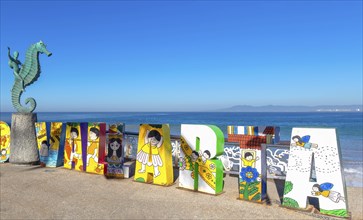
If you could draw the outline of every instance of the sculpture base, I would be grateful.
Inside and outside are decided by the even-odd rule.
[[[35,129],[35,123],[37,120],[37,115],[34,113],[12,113],[11,130],[10,156],[9,161],[10,163],[19,164],[35,164],[39,163],[39,154]]]

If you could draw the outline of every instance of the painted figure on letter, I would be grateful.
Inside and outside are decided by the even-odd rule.
[[[91,127],[89,133],[89,137],[87,153],[87,165],[88,167],[91,158],[93,158],[94,162],[97,163],[98,163],[98,142],[99,134],[100,130],[95,127]]]
[[[296,135],[292,137],[292,140],[295,142],[290,145],[295,146],[304,147],[306,149],[317,148],[318,146],[318,145],[313,143],[309,143],[310,137],[310,135],[308,135],[301,137],[298,135]]]
[[[4,160],[4,162],[7,158],[7,150],[5,149],[1,149],[0,156],[0,160]]]
[[[199,153],[201,154],[201,158],[204,165],[208,159],[210,159],[211,154],[209,150],[205,150],[203,153]]]
[[[260,159],[258,158],[260,157],[253,158],[253,154],[251,152],[247,152],[243,155],[245,156],[241,158],[242,162],[243,162],[243,166],[247,167],[248,166],[253,167],[255,166],[255,162]]]
[[[340,201],[341,201],[345,202],[345,198],[341,195],[341,193],[334,191],[330,190],[332,189],[334,185],[332,183],[326,182],[328,183],[318,184],[314,184],[312,188],[312,195],[317,196],[322,196],[328,198],[332,201],[336,203],[337,203]]]
[[[112,138],[109,140],[108,149],[107,162],[112,163],[119,163],[121,162],[122,150],[121,144],[122,142],[120,138]]]
[[[191,161],[194,162],[199,158],[199,153],[196,151],[192,151],[191,157]]]
[[[43,142],[42,140],[40,151],[40,160],[43,166],[44,165],[45,167],[45,164],[47,161],[49,153],[48,144],[48,143],[45,139]]]
[[[78,128],[72,127],[70,131],[70,137],[68,141],[71,148],[70,159],[69,164],[71,165],[73,160],[74,161],[76,165],[78,160],[79,159],[83,159],[80,157],[81,153],[81,146],[78,146],[77,143],[76,139],[78,138],[79,134]]]
[[[159,176],[160,172],[158,168],[159,167],[163,166],[163,163],[159,154],[159,149],[161,146],[163,142],[163,138],[160,133],[156,130],[147,130],[145,137],[145,144],[139,152],[138,152],[137,156],[137,160],[141,163],[142,167],[138,172],[143,174],[146,170],[146,165],[149,166],[153,166],[154,168],[154,176],[155,178]],[[151,163],[150,160],[150,153],[151,155]]]

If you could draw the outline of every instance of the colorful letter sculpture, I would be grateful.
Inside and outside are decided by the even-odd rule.
[[[4,163],[5,162],[9,159],[10,153],[10,128],[8,124],[6,122],[0,121],[0,125],[1,141],[0,147],[1,145],[0,154],[0,163]]]
[[[47,128],[46,122],[36,122],[35,124],[37,140],[40,158],[40,162],[42,166],[46,166],[47,160],[48,162],[49,150],[48,137],[47,133],[48,133],[46,128]],[[49,128],[49,125],[48,126]]]
[[[124,124],[118,123],[120,124],[113,124],[109,126],[107,138],[107,158],[106,156],[107,165],[105,171],[105,176],[108,178],[124,178],[124,172],[123,168],[124,160],[124,156],[122,143],[123,137]]]
[[[104,175],[105,160],[104,162],[105,154],[106,132],[106,124],[104,123],[89,123],[88,126],[88,141],[87,145],[86,166],[86,172],[91,173],[100,174]]]
[[[340,155],[340,150],[337,137],[336,130],[327,128],[293,128],[290,149],[289,161],[288,166],[284,191],[283,206],[298,208],[307,208],[308,197],[313,197],[318,198],[320,213],[330,215],[342,217],[348,217],[346,190],[345,183],[343,178]],[[316,177],[315,181],[310,180],[313,172],[312,167],[315,167],[315,173]]]
[[[263,132],[259,132],[261,127],[251,126],[228,126],[228,142],[237,142],[240,144],[241,152],[239,176],[239,198],[244,200],[258,202],[262,202],[266,197],[266,191],[267,187],[266,182],[267,175],[266,170],[266,155],[264,150],[261,145],[267,142],[271,142],[279,135],[274,135],[276,130],[275,127],[263,127]]]
[[[280,140],[280,129],[279,127],[269,126],[228,126],[228,134],[240,134],[256,136],[265,136],[266,138],[266,143],[269,144],[275,144],[279,142]]]
[[[60,122],[53,122],[49,123],[43,122],[36,122],[35,124],[37,140],[40,158],[40,162],[42,166],[51,167],[58,167],[63,165],[64,142],[65,136],[65,126]]]
[[[167,186],[173,184],[173,175],[172,156],[170,138],[170,129],[168,124],[157,125],[147,124],[140,125],[138,145],[138,149],[136,159],[135,175],[134,180],[140,182],[152,183],[154,184]]]
[[[181,145],[180,158],[179,187],[211,194],[218,194],[222,192],[223,188],[223,166],[221,161],[215,158],[218,156],[222,155],[224,151],[224,136],[222,131],[218,127],[211,125],[191,125],[181,124]]]
[[[263,143],[263,148],[266,149],[267,174],[267,178],[274,179],[285,179],[287,170],[289,154],[290,145],[264,144]]]
[[[56,167],[63,166],[64,150],[65,134],[66,128],[66,124],[61,122],[51,122],[50,139],[50,143],[48,160],[46,164],[47,167]]]
[[[68,169],[74,169],[80,171],[85,171],[85,167],[83,161],[86,161],[87,156],[86,151],[87,153],[87,139],[88,123],[67,123],[66,132],[66,136],[64,152],[64,167]]]

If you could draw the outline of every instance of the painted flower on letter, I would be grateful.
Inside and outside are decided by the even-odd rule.
[[[256,168],[252,168],[251,166],[246,166],[248,167],[243,167],[241,170],[240,175],[242,179],[242,181],[247,181],[245,182],[250,183],[256,181],[259,176],[259,174]]]
[[[179,158],[179,166],[180,170],[185,170],[186,166],[186,159],[184,158]]]
[[[216,168],[215,164],[211,163],[209,166],[210,169],[213,170]]]

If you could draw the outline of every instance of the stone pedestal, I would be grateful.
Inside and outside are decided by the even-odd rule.
[[[33,113],[12,113],[11,129],[11,133],[10,154],[9,162],[17,164],[34,164],[39,162],[39,153],[37,143],[35,128],[35,123],[37,120],[37,115]]]

